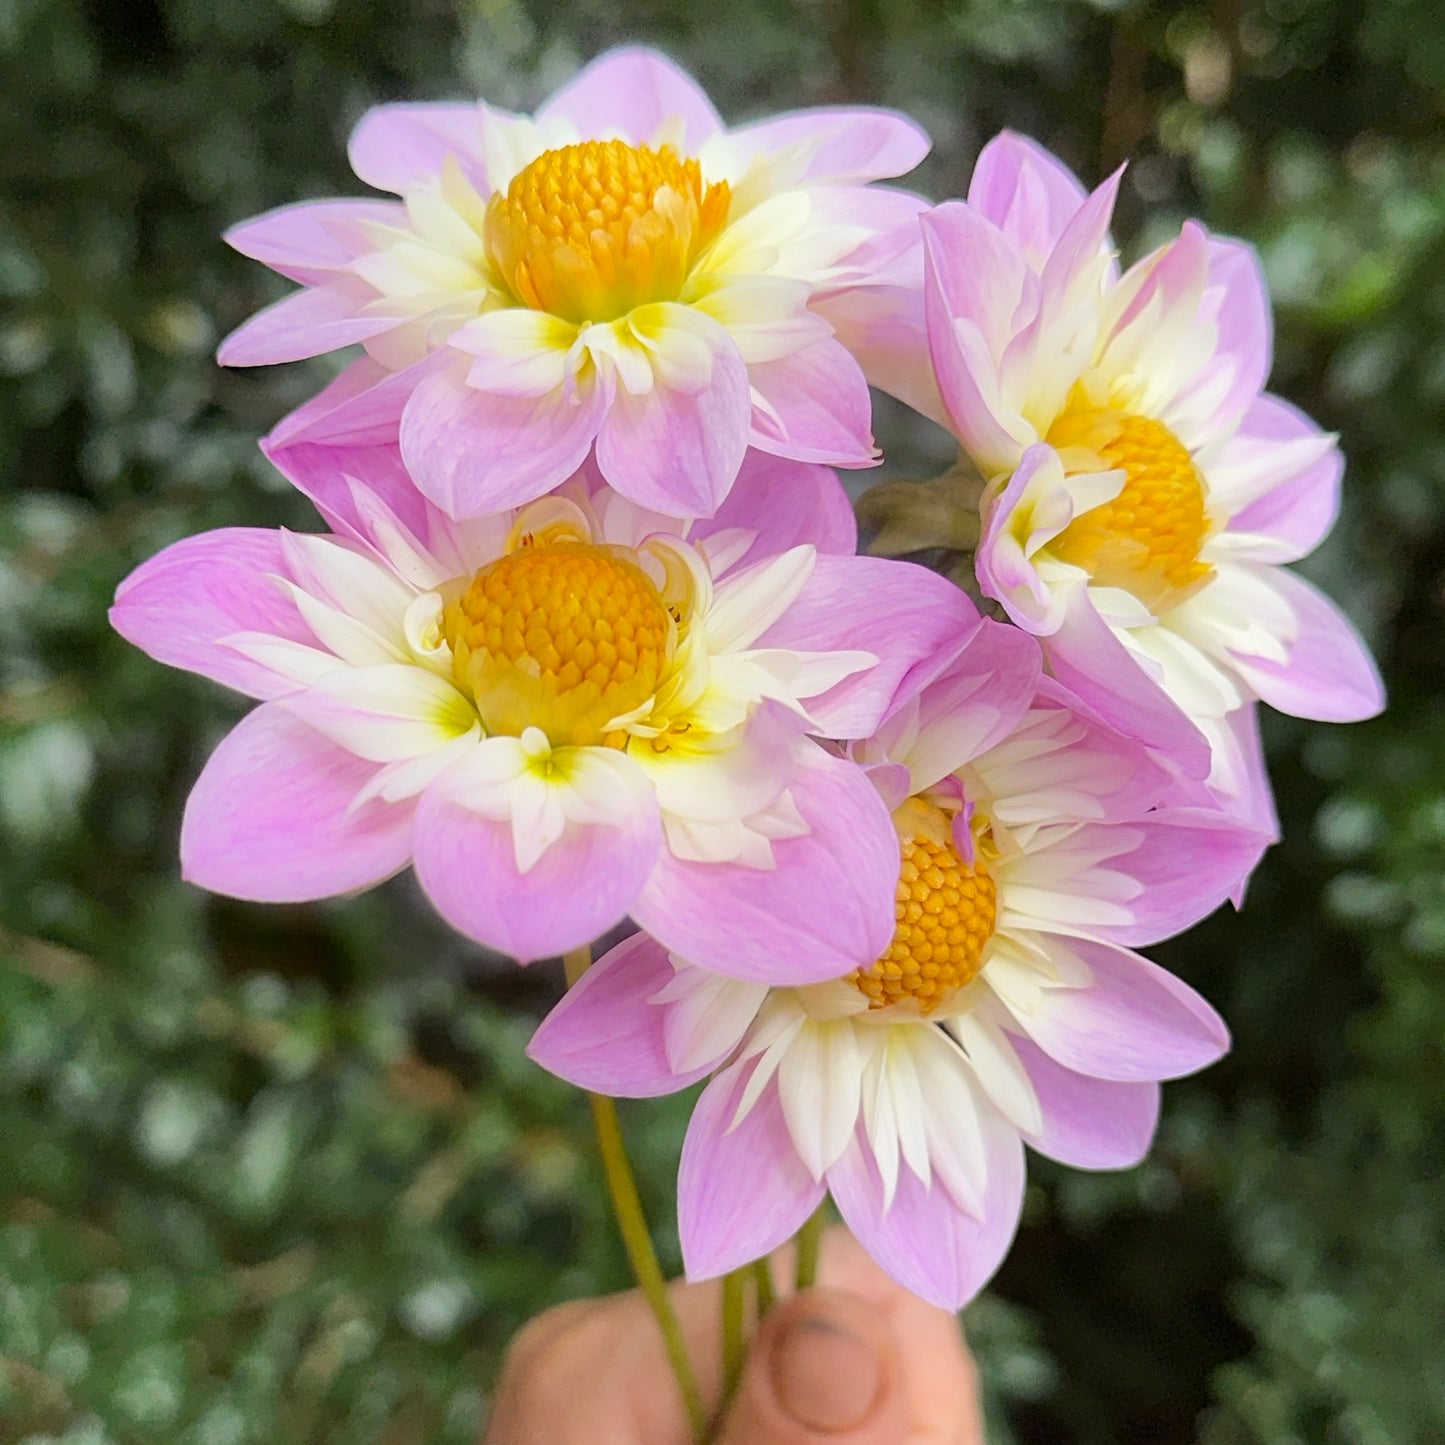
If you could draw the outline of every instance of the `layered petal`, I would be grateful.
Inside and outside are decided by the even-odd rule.
[[[182,872],[187,881],[230,896],[265,902],[307,901],[372,886],[406,865],[411,849],[412,809],[372,800],[353,811],[353,802],[377,768],[329,741],[272,702],[246,716],[212,754],[188,798],[181,831]]]
[[[116,631],[160,662],[188,670],[254,697],[270,699],[295,689],[289,678],[227,646],[227,640],[241,633],[258,633],[304,645],[314,645],[315,637],[278,579],[286,573],[280,533],[261,529],[229,528],[182,539],[142,564],[120,584],[109,618]]]
[[[662,839],[655,797],[644,784],[609,796],[608,807],[591,810],[595,821],[580,821],[544,781],[524,790],[513,768],[513,739],[495,737],[475,750],[471,764],[451,769],[424,792],[417,807],[415,861],[418,878],[437,910],[460,932],[524,962],[555,955],[591,942],[623,919],[656,860]],[[537,856],[519,840],[519,826],[545,827],[550,838]],[[549,805],[562,812],[560,832],[546,822]],[[508,812],[501,814],[498,795],[503,794]]]
[[[737,1120],[738,1106],[754,1066],[750,1061],[725,1070],[704,1089],[690,1122],[678,1171],[678,1221],[685,1271],[690,1280],[712,1278],[767,1255],[796,1232],[823,1200],[826,1185],[812,1177],[796,1152],[774,1088],[766,1088],[744,1116]]]
[[[961,1309],[983,1286],[1002,1262],[1017,1227],[1024,1187],[1024,1155],[1018,1133],[989,1110],[982,1118],[987,1185],[980,1218],[964,1211],[938,1180],[925,1185],[911,1169],[901,1169],[892,1202],[887,1200],[878,1167],[862,1133],[828,1174],[829,1189],[846,1223],[863,1246],[893,1278],[928,1302],[950,1311]]]
[[[863,772],[854,765],[814,747],[806,753],[790,784],[793,803],[810,830],[805,836],[774,839],[772,869],[690,862],[663,853],[631,910],[635,920],[669,948],[694,963],[733,977],[772,983],[802,984],[836,977],[883,952],[892,934],[899,859],[897,840],[888,810]]]

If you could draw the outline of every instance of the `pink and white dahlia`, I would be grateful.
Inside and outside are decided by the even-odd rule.
[[[911,170],[928,150],[928,138],[905,116],[869,108],[809,109],[729,131],[691,78],[655,52],[627,47],[604,54],[528,118],[485,105],[389,104],[367,113],[353,134],[349,153],[358,176],[401,201],[328,201],[285,207],[236,226],[228,241],[304,287],[250,320],[223,343],[219,359],[232,366],[284,362],[360,342],[368,355],[277,429],[275,441],[371,442],[396,437],[420,489],[450,515],[464,518],[524,504],[562,483],[592,450],[608,484],[644,506],[675,516],[710,516],[735,480],[748,446],[782,457],[856,467],[875,461],[864,375],[813,303],[875,278],[900,246],[916,245],[920,198],[867,183]]]
[[[898,863],[887,811],[858,769],[823,750],[809,734],[863,735],[875,726],[899,680],[977,616],[955,588],[921,569],[852,556],[853,519],[834,473],[762,456],[749,462],[720,516],[695,528],[647,512],[586,476],[518,512],[454,523],[416,494],[393,448],[349,449],[354,475],[338,473],[329,449],[296,446],[272,458],[323,510],[331,535],[230,528],[180,541],[143,565],[120,587],[111,620],[120,632],[159,660],[197,672],[263,700],[216,749],[190,795],[180,839],[185,877],[218,892],[269,902],[312,899],[371,886],[411,862],[436,908],[461,932],[524,960],[583,945],[630,914],[673,946],[754,977],[801,948],[806,972],[828,977],[867,939],[887,942]]]
[[[679,1220],[688,1275],[711,1277],[760,1256],[791,1236],[829,1191],[856,1237],[900,1283],[939,1306],[960,1308],[999,1265],[1017,1224],[1024,1182],[1023,1144],[1081,1168],[1127,1167],[1145,1153],[1157,1119],[1160,1080],[1195,1071],[1224,1052],[1227,1032],[1215,1013],[1184,984],[1131,950],[1185,928],[1219,904],[1258,845],[1248,830],[1213,810],[1154,807],[1173,785],[1167,772],[1053,681],[1039,678],[1038,646],[1018,630],[986,622],[943,674],[924,686],[906,685],[875,735],[849,749],[891,809],[902,866],[892,940],[831,981],[745,981],[704,968],[645,934],[626,940],[583,977],[537,1031],[530,1053],[553,1072],[595,1090],[624,1095],[659,1094],[712,1075],[690,1123],[679,1175]]]
[[[1186,222],[1178,237],[1119,275],[1108,233],[1119,174],[1087,196],[1073,175],[1039,146],[1005,133],[981,154],[966,203],[944,204],[924,219],[928,339],[943,407],[963,447],[987,479],[977,570],[982,589],[1043,643],[1050,670],[1119,727],[1172,755],[1187,776],[1205,778],[1227,804],[1250,791],[1245,710],[1254,698],[1298,716],[1339,721],[1368,717],[1384,703],[1379,677],[1363,644],[1333,604],[1281,564],[1306,556],[1328,532],[1336,513],[1342,462],[1334,439],[1286,402],[1262,392],[1271,360],[1271,307],[1252,249]]]

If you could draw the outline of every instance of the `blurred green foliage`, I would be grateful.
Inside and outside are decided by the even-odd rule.
[[[1274,719],[1268,733],[1286,831],[1239,916],[1225,915],[1158,953],[1212,996],[1235,1028],[1235,1054],[1205,1077],[1172,1087],[1155,1157],[1122,1176],[1036,1168],[1018,1248],[968,1322],[990,1386],[995,1441],[1397,1444],[1445,1440],[1445,1143],[1445,731],[1439,724],[1445,502],[1445,29],[1427,0],[713,0],[449,0],[386,7],[332,0],[0,0],[0,942],[0,1445],[452,1444],[475,1440],[503,1341],[522,1319],[560,1298],[624,1283],[578,1099],[528,1066],[521,1049],[557,980],[486,961],[435,923],[404,878],[362,901],[268,910],[205,897],[178,882],[174,846],[186,786],[241,704],[133,652],[105,627],[116,581],[165,542],[209,526],[313,522],[255,452],[255,437],[320,383],[325,364],[226,374],[210,361],[216,338],[284,287],[218,242],[227,223],[297,197],[352,193],[343,140],[361,110],[382,98],[476,95],[524,108],[609,42],[650,38],[692,67],[730,116],[841,98],[889,102],[918,114],[939,143],[917,182],[937,198],[960,192],[978,144],[1002,124],[1033,132],[1093,180],[1129,156],[1119,232],[1134,253],[1193,213],[1260,246],[1279,306],[1275,386],[1341,432],[1351,464],[1345,517],[1308,572],[1344,602],[1377,645],[1393,692],[1388,716],[1349,730]],[[655,1217],[665,1219],[685,1098],[626,1111]],[[886,406],[877,426],[895,472],[924,475],[949,455],[941,437]]]

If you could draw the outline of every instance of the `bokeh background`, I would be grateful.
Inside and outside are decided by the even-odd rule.
[[[217,524],[316,525],[256,452],[255,438],[324,379],[326,364],[224,373],[211,360],[216,339],[284,286],[219,243],[226,224],[288,200],[353,192],[343,141],[362,110],[381,99],[472,96],[525,109],[608,43],[645,37],[692,68],[730,118],[846,97],[910,109],[938,141],[916,183],[938,199],[961,191],[978,145],[1003,124],[1037,135],[1093,182],[1129,156],[1118,234],[1132,256],[1193,214],[1260,247],[1279,310],[1274,386],[1341,433],[1350,464],[1344,518],[1308,572],[1343,602],[1378,649],[1393,695],[1387,717],[1348,729],[1271,719],[1268,736],[1287,840],[1267,858],[1243,915],[1224,914],[1157,954],[1211,996],[1235,1029],[1235,1053],[1204,1077],[1169,1087],[1158,1149],[1141,1169],[1100,1177],[1035,1167],[1018,1245],[991,1290],[965,1317],[989,1387],[993,1441],[1397,1445],[1445,1440],[1445,1057],[1445,731],[1440,724],[1445,496],[1445,29],[1431,0],[534,0],[2,0],[0,16],[0,1445],[472,1445],[507,1335],[548,1303],[625,1283],[578,1099],[528,1066],[521,1050],[558,978],[491,962],[437,925],[405,877],[357,901],[273,910],[208,897],[178,882],[174,840],[187,785],[242,703],[135,653],[107,630],[104,612],[118,579],[164,543]],[[656,1218],[665,1219],[686,1099],[625,1110]],[[926,476],[948,459],[938,433],[881,408],[889,475]]]

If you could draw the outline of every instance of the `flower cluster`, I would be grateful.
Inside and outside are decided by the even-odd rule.
[[[599,1094],[653,1096],[706,1080],[684,1147],[677,1205],[688,1275],[705,1278],[748,1264],[791,1236],[827,1195],[884,1268],[925,1299],[960,1307],[1000,1263],[1020,1215],[1025,1145],[1079,1168],[1124,1168],[1145,1154],[1163,1081],[1205,1066],[1228,1047],[1224,1024],[1191,988],[1134,951],[1178,932],[1242,892],[1277,829],[1256,728],[1259,702],[1319,720],[1364,718],[1383,704],[1370,656],[1332,604],[1282,565],[1308,554],[1332,525],[1343,467],[1333,438],[1264,388],[1270,363],[1270,305],[1250,249],[1188,222],[1175,240],[1121,272],[1108,234],[1118,175],[1091,193],[1034,143],[1004,134],[982,151],[967,199],[938,205],[876,182],[912,170],[929,142],[907,117],[869,108],[812,109],[729,130],[693,81],[657,54],[630,48],[604,55],[529,118],[477,105],[387,105],[363,117],[350,146],[358,176],[399,199],[307,202],[239,224],[228,239],[300,286],[222,344],[227,365],[277,363],[359,344],[364,353],[262,442],[267,457],[319,510],[326,532],[225,529],[175,543],[122,583],[111,618],[148,653],[259,699],[202,770],[181,823],[182,868],[194,883],[241,898],[297,902],[367,888],[407,866],[453,928],[522,962],[582,950],[628,919],[637,929],[582,976],[535,1034],[534,1059]],[[976,588],[1002,621],[925,567],[859,555],[849,500],[833,468],[872,465],[870,382],[948,427],[982,482]]]

